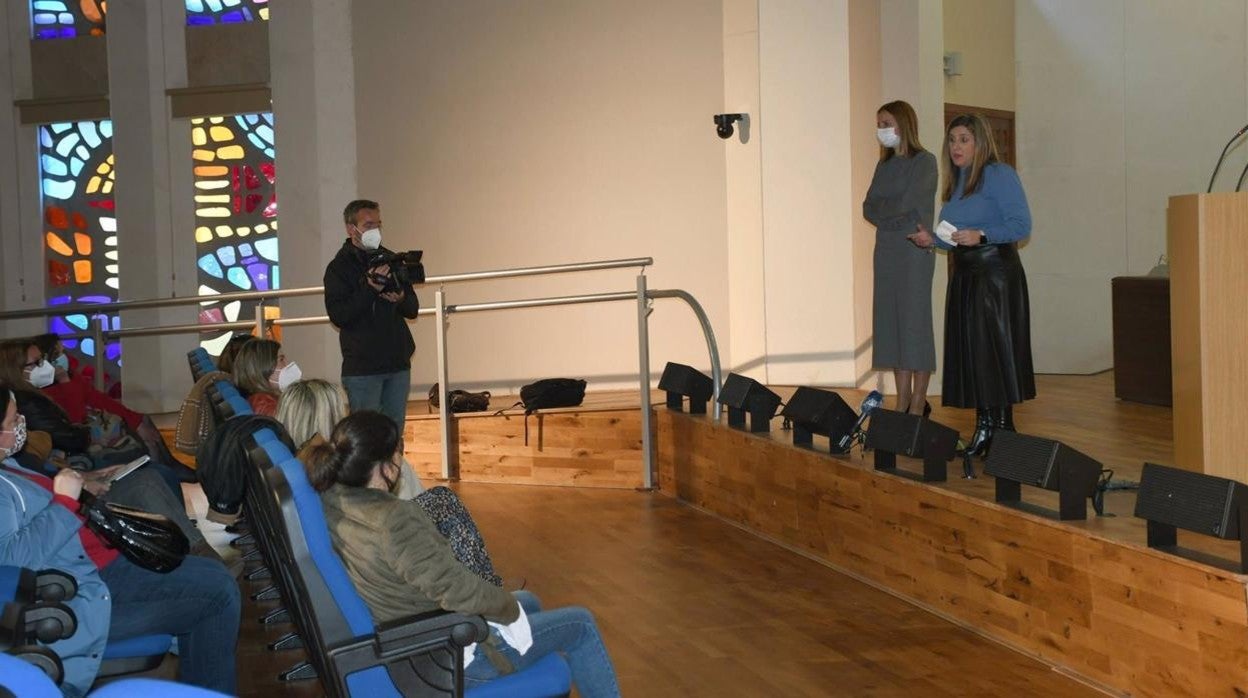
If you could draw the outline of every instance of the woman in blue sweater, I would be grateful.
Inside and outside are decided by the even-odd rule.
[[[966,457],[986,454],[994,429],[1014,430],[1012,405],[1036,396],[1030,341],[1029,301],[1025,275],[1016,245],[1031,233],[1031,215],[1021,183],[1014,169],[1000,162],[990,127],[980,114],[965,114],[954,118],[948,126],[944,154],[947,174],[942,191],[943,206],[939,218],[954,228],[949,240],[943,240],[924,230],[915,236],[916,245],[936,245],[951,250],[954,265],[947,292],[942,403],[947,406],[977,408],[976,430],[965,450]]]

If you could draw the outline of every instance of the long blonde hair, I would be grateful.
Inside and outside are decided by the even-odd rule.
[[[324,440],[329,440],[335,426],[347,413],[347,401],[340,387],[323,379],[308,379],[298,381],[288,386],[281,396],[275,418],[285,426],[293,442],[301,446],[318,433]]]
[[[925,151],[919,140],[917,113],[910,104],[901,100],[896,100],[885,104],[877,110],[877,115],[886,112],[894,117],[897,124],[897,130],[899,141],[897,148],[888,148],[881,145],[879,158],[882,162],[896,155],[903,157],[908,157]]]
[[[962,193],[963,198],[973,194],[981,184],[983,171],[986,166],[999,161],[999,154],[992,133],[991,127],[983,116],[977,113],[957,115],[948,125],[943,150],[943,160],[945,172],[945,179],[942,191],[942,201],[950,201],[957,184],[958,169],[953,163],[950,155],[949,134],[955,127],[963,127],[969,130],[975,141],[975,154],[969,166]]]

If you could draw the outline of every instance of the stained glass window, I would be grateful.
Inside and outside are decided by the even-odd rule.
[[[102,36],[105,32],[105,24],[107,0],[32,0],[30,4],[32,24],[32,36],[37,39],[49,39],[82,36]]]
[[[221,23],[235,23],[257,21],[267,21],[269,17],[268,0],[185,0],[187,25],[205,25]]]
[[[111,120],[43,124],[38,128],[45,256],[47,275],[45,285],[48,305],[107,303],[118,300],[119,282],[118,235],[114,206],[115,178]],[[114,394],[120,394],[120,385],[113,380],[120,375],[121,346],[119,340],[111,340],[103,347],[97,347],[92,339],[63,339],[64,346],[85,366],[91,366],[97,352],[103,352],[106,359],[106,384]],[[49,331],[65,334],[89,329],[90,317],[82,312],[49,317]],[[120,329],[119,317],[115,313],[104,316],[108,328]]]
[[[262,291],[279,288],[276,181],[273,117],[271,113],[192,119],[192,158],[193,162],[197,261],[200,295],[245,291]],[[203,324],[253,320],[256,302],[228,302],[205,301],[201,303],[199,322]],[[233,332],[212,333],[202,344],[210,353],[218,354]],[[275,310],[275,300],[265,304]]]

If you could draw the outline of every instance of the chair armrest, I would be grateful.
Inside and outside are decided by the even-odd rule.
[[[377,627],[374,641],[379,658],[403,654],[410,650],[421,648],[431,642],[442,642],[448,638],[455,647],[462,648],[485,639],[489,631],[483,617],[442,611],[434,611],[388,622]]]
[[[373,635],[361,637],[325,652],[333,676],[321,677],[330,695],[360,695],[392,690],[410,698],[439,697],[461,694],[463,681],[462,657],[464,647],[487,637],[488,627],[481,616],[437,611],[400,619],[376,627]]]

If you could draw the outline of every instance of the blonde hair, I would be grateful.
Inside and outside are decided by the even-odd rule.
[[[906,102],[899,99],[885,104],[877,110],[877,115],[886,112],[894,117],[897,124],[897,131],[899,142],[897,148],[880,147],[880,161],[887,160],[896,155],[908,157],[925,151],[919,140],[917,115],[912,106]]]
[[[236,385],[245,396],[261,393],[266,393],[277,396],[281,393],[270,383],[270,377],[276,367],[281,347],[277,341],[256,338],[245,343],[234,360],[233,373]]]
[[[321,379],[308,379],[298,381],[288,386],[281,396],[275,418],[285,426],[294,444],[301,446],[318,433],[322,438],[329,440],[335,425],[347,415],[347,401],[341,387]]]
[[[975,142],[975,153],[968,170],[962,193],[963,197],[969,196],[978,190],[982,180],[983,169],[988,165],[999,161],[999,154],[992,133],[991,127],[983,116],[977,113],[957,115],[948,125],[943,150],[943,160],[946,173],[942,194],[942,201],[950,201],[956,187],[958,176],[957,168],[953,163],[950,155],[949,134],[956,127],[966,128],[971,134]]]

